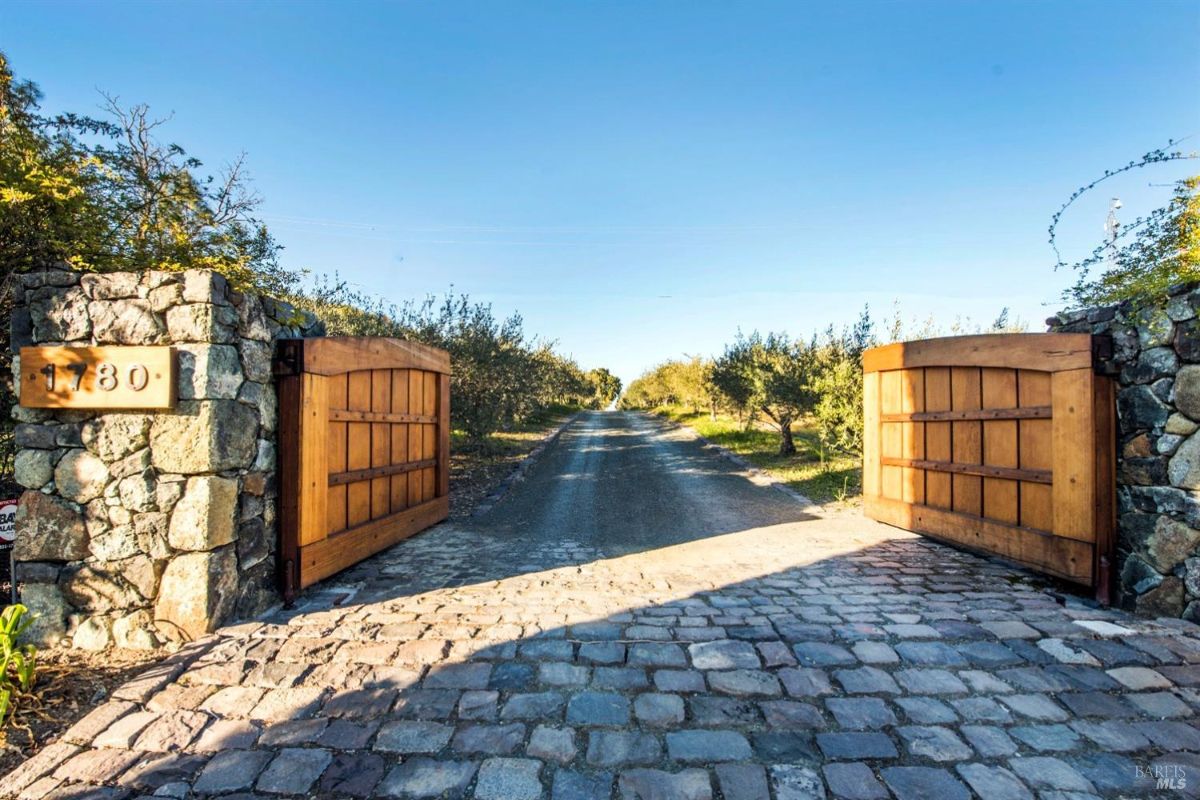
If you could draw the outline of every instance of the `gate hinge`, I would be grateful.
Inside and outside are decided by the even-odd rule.
[[[1094,334],[1091,338],[1092,362],[1093,368],[1096,373],[1106,375],[1113,375],[1118,371],[1116,365],[1113,361],[1113,340],[1111,334]]]
[[[303,339],[281,339],[277,341],[276,353],[273,363],[273,374],[278,377],[293,376],[300,375],[303,367]]]

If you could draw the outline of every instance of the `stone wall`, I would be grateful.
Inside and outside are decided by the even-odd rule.
[[[1112,354],[1101,363],[1104,370],[1118,381],[1118,474],[1117,601],[1126,607],[1151,616],[1181,616],[1200,623],[1200,432],[1200,318],[1200,288],[1193,284],[1173,287],[1166,307],[1136,310],[1129,304],[1062,313],[1047,321],[1051,331],[1107,334],[1112,336]]]
[[[15,478],[25,488],[17,513],[16,572],[23,602],[38,614],[35,635],[43,644],[69,637],[76,647],[99,650],[111,645],[143,649],[194,638],[232,617],[252,615],[275,603],[275,506],[276,400],[271,371],[275,339],[320,334],[319,322],[285,303],[233,291],[219,274],[207,271],[92,274],[53,269],[21,276],[12,323],[12,349],[35,344],[96,345],[174,345],[178,355],[178,405],[162,412],[115,413],[17,408]]]

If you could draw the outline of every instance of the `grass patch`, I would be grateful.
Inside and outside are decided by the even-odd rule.
[[[450,481],[451,485],[451,517],[456,519],[469,516],[475,508],[501,480],[553,430],[578,409],[570,406],[554,406],[505,430],[494,433],[482,443],[471,442],[462,430],[453,430],[451,436]]]
[[[800,493],[819,503],[838,501],[857,502],[861,495],[861,460],[856,456],[826,453],[823,461],[819,440],[813,427],[799,425],[792,427],[797,453],[792,456],[779,456],[779,434],[773,429],[762,427],[747,428],[731,416],[720,414],[714,419],[706,412],[695,412],[676,406],[655,408],[654,413],[692,428],[710,441],[732,451]]]
[[[508,429],[493,433],[482,443],[472,441],[463,430],[453,429],[451,433],[451,452],[464,454],[475,453],[488,456],[505,456],[525,453],[544,437],[547,432],[563,422],[572,414],[579,411],[582,407],[559,404],[547,408],[513,425]]]

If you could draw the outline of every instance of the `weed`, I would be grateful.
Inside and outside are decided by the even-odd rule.
[[[35,682],[37,667],[37,648],[31,644],[20,645],[18,640],[34,621],[25,605],[15,604],[4,609],[0,614],[0,729],[11,718],[16,709],[16,698],[30,693]]]

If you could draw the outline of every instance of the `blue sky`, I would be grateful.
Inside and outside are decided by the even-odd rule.
[[[0,43],[19,75],[41,83],[48,109],[96,110],[99,88],[174,116],[166,133],[214,167],[245,151],[268,221],[282,244],[287,265],[340,274],[364,290],[397,301],[454,286],[505,311],[521,310],[529,329],[554,339],[585,366],[607,365],[628,381],[652,363],[686,353],[712,354],[740,328],[783,329],[798,335],[851,321],[865,302],[881,316],[898,300],[906,317],[991,320],[1003,305],[1037,326],[1072,276],[1054,272],[1045,233],[1050,215],[1074,187],[1169,140],[1200,133],[1200,2],[777,3],[762,2],[98,3],[12,2],[0,4]],[[1078,204],[1063,225],[1069,255],[1082,255],[1100,234],[1110,195],[1120,194],[1130,218],[1170,192],[1154,186],[1185,174],[1178,165],[1137,173]]]

